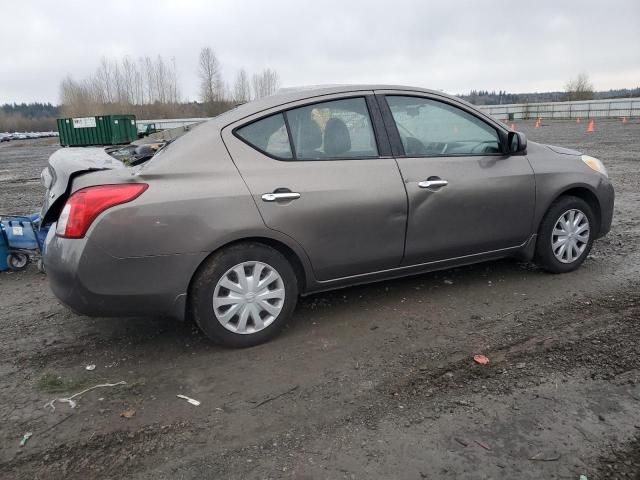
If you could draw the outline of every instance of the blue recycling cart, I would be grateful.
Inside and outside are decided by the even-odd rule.
[[[7,215],[0,214],[0,271],[8,270],[17,271],[24,270],[32,260],[37,259],[38,270],[44,273],[44,265],[42,259],[42,255],[44,248],[44,243],[49,227],[42,227],[40,224],[41,220],[39,214],[35,214],[27,216]]]

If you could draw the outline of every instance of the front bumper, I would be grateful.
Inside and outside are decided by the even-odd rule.
[[[597,189],[597,194],[600,206],[600,226],[596,239],[605,236],[610,230],[613,217],[615,194],[612,184],[608,180],[605,182],[601,182]]]
[[[170,316],[181,320],[185,317],[186,297],[190,280],[197,267],[206,256],[205,254],[152,256],[125,258],[116,258],[108,254],[88,238],[78,239],[68,239],[55,236],[55,223],[46,239],[44,259],[49,285],[55,296],[74,311],[89,316]]]

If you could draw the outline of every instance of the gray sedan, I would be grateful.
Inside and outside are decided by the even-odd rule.
[[[139,161],[126,162],[109,148],[65,148],[54,153],[42,175],[47,191],[42,213],[45,222],[54,224],[46,241],[45,263],[52,291],[73,310],[93,316],[169,315],[181,319],[192,317],[208,337],[226,346],[243,347],[258,344],[276,335],[292,315],[299,295],[506,257],[531,259],[550,272],[561,273],[577,269],[587,256],[594,240],[610,231],[615,194],[601,161],[569,149],[530,142],[460,99],[420,88],[369,85],[293,90],[246,104],[208,121]]]

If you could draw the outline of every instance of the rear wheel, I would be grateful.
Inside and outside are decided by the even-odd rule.
[[[263,244],[251,242],[234,245],[225,249],[208,259],[196,275],[190,293],[191,308],[196,323],[210,339],[225,346],[236,347],[248,347],[262,343],[272,338],[282,329],[294,311],[298,294],[297,279],[293,269],[288,261],[280,252]]]
[[[12,253],[7,256],[7,263],[10,269],[14,271],[19,271],[24,270],[27,266],[29,262],[29,258],[27,254],[21,253]]]
[[[575,270],[581,265],[588,255],[592,246],[595,223],[595,217],[590,206],[581,198],[570,196],[564,196],[555,201],[548,210],[544,217],[539,230],[536,246],[536,263],[546,270],[553,273],[563,273]]]

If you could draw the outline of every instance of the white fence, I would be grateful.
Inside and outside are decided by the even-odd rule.
[[[482,106],[478,106],[482,111],[500,120],[510,120],[543,118],[548,119],[564,119],[606,117],[640,117],[640,98],[626,98],[624,99],[614,99],[582,101],[517,104]]]
[[[193,118],[171,119],[163,119],[137,120],[137,127],[139,132],[144,132],[148,124],[155,124],[157,130],[165,130],[200,123],[209,120],[208,116],[201,118]]]

